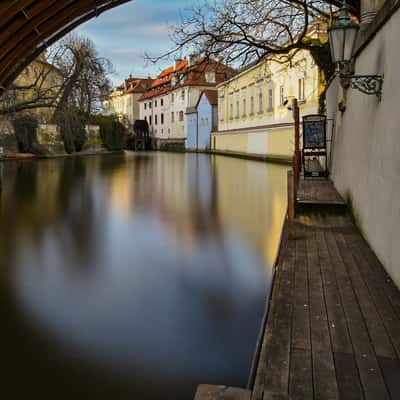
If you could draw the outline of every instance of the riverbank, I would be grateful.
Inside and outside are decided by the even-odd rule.
[[[123,153],[123,150],[119,151],[116,150],[112,151],[105,149],[99,149],[95,150],[83,150],[83,151],[70,154],[65,153],[61,154],[37,155],[29,153],[6,153],[0,156],[0,162],[5,161],[12,161],[33,160],[47,159],[76,157],[91,156],[111,154],[119,154]]]
[[[213,149],[197,150],[186,149],[181,151],[177,150],[154,150],[157,151],[169,152],[178,153],[193,153],[204,154],[217,155],[231,157],[248,160],[257,161],[277,163],[287,165],[291,165],[292,161],[292,157],[281,156],[267,155],[251,153],[231,151],[225,150],[211,150]]]
[[[255,381],[250,383],[249,388],[236,391],[234,399],[250,398],[254,400],[293,399],[398,399],[400,395],[400,292],[356,227],[343,202],[330,181],[304,181],[300,182],[297,199],[296,218],[294,223],[295,239],[289,240],[288,229],[284,229],[279,256],[276,264],[272,291],[268,304],[265,325],[262,330],[261,348],[255,359]],[[225,399],[216,386],[213,397],[202,396],[195,399]],[[198,394],[204,393],[206,388],[200,386]]]
[[[400,398],[400,385],[398,379],[400,373],[400,293],[354,224],[351,217],[345,213],[340,205],[328,204],[329,208],[324,209],[323,205],[327,200],[318,201],[318,188],[313,199],[319,206],[318,210],[312,208],[312,199],[306,198],[308,209],[298,208],[295,222],[295,239],[290,241],[285,233],[281,254],[276,267],[276,274],[252,398],[256,400],[266,400],[278,398],[305,399],[329,399],[348,398],[357,399]],[[337,192],[331,201],[338,202]],[[303,190],[300,195],[311,193]]]

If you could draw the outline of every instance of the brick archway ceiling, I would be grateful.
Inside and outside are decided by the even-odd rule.
[[[8,86],[28,64],[34,60],[41,52],[79,25],[97,16],[106,11],[125,3],[131,0],[67,0],[63,1],[55,0],[8,0],[0,2],[0,89]],[[359,0],[348,1],[357,15],[359,10]],[[336,5],[342,4],[337,0],[329,0]]]

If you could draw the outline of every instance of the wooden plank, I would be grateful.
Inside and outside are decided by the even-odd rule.
[[[240,388],[223,386],[221,385],[212,385],[200,384],[197,389],[194,400],[251,400],[251,394],[250,390]]]
[[[363,248],[357,242],[352,245],[351,250],[354,257],[359,267],[370,293],[379,313],[384,326],[395,349],[396,353],[393,357],[399,357],[400,353],[400,321],[387,295],[387,291],[385,289],[386,281],[386,277],[383,271],[383,267],[379,265],[371,265],[366,258]],[[396,297],[400,298],[400,293]]]
[[[294,349],[298,349],[311,351],[309,303],[308,276],[306,253],[306,246],[304,233],[298,225],[296,228],[296,233],[297,237],[296,242],[295,273],[294,309],[293,314],[293,325],[292,346]]]
[[[336,279],[335,271],[329,254],[324,232],[321,231],[317,233],[317,242],[322,276],[328,316],[329,326],[331,337],[333,352],[348,353],[353,353],[353,350],[344,313],[341,299]]]
[[[358,373],[356,362],[353,354],[347,353],[340,353],[338,352],[334,354],[336,370],[338,386],[341,400],[360,400],[364,399],[363,393]]]
[[[298,192],[297,196],[300,202],[316,203],[329,204],[329,203],[336,204],[344,204],[343,200],[339,193],[335,189],[331,181],[327,179],[300,179],[299,183]]]
[[[318,252],[315,240],[315,233],[311,231],[307,235],[307,254],[309,278],[310,307],[311,321],[312,354],[313,370],[314,393],[317,399],[338,399],[339,395],[336,379],[335,369],[330,338],[326,308],[319,262]]]
[[[359,303],[362,314],[366,324],[371,341],[378,356],[393,358],[395,357],[395,352],[386,330],[378,312],[376,306],[362,277],[352,253],[349,249],[343,234],[337,234],[337,239],[344,263],[347,268],[355,293]]]
[[[290,374],[289,397],[292,400],[296,400],[313,399],[312,363],[310,351],[297,349],[292,351],[291,363],[290,368]]]
[[[391,397],[391,399],[400,399],[400,362],[397,358],[395,360],[382,357],[377,357],[382,370],[385,381]]]
[[[255,381],[252,396],[252,400],[262,400],[263,398],[265,382],[265,377],[268,372],[267,369],[268,352],[270,339],[274,331],[274,324],[276,312],[276,299],[278,295],[280,286],[281,269],[279,266],[275,271],[274,284],[272,289],[272,293],[270,303],[270,307],[268,315],[259,359],[257,369]],[[285,253],[285,250],[282,251]]]
[[[279,291],[275,300],[275,311],[272,329],[268,333],[265,357],[266,365],[266,372],[264,376],[264,399],[279,396],[288,396],[289,377],[290,355],[292,327],[293,294],[294,282],[294,241],[288,241],[286,251],[282,261],[281,270]]]
[[[339,234],[336,231],[332,237],[327,235],[328,248],[335,268],[340,293],[348,327],[355,354],[356,361],[365,397],[366,400],[383,399],[388,399],[388,394],[382,374],[379,367],[363,316],[353,289],[352,283],[342,259],[342,252],[347,251],[340,244]]]

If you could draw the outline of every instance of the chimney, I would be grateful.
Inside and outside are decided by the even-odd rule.
[[[173,68],[174,66],[174,71],[176,71],[178,66],[182,61],[182,60],[178,58],[174,60],[174,61]]]
[[[187,58],[188,66],[193,66],[191,65],[195,64],[196,60],[196,55],[194,54],[190,54],[185,58]]]

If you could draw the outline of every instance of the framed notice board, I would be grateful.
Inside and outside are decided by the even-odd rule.
[[[303,117],[303,149],[326,149],[326,116],[324,115],[314,114],[316,115],[308,115]]]
[[[315,177],[328,176],[327,159],[326,129],[327,121],[325,115],[317,114],[303,116],[303,168],[305,177]]]

